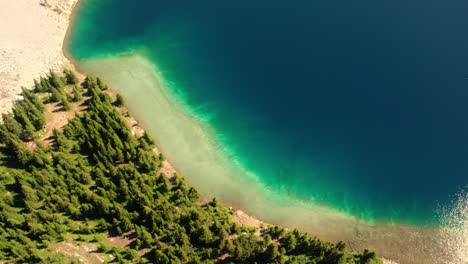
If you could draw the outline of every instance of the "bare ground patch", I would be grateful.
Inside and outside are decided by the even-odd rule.
[[[109,259],[109,257],[101,254],[97,253],[98,248],[96,244],[88,243],[81,243],[81,245],[76,245],[69,242],[60,242],[55,248],[56,252],[61,253],[68,258],[78,258],[81,263],[94,264],[99,264]]]
[[[78,113],[84,112],[87,108],[85,101],[90,98],[88,97],[78,102],[71,103],[71,110],[64,110],[61,103],[50,103],[44,105],[45,109],[46,122],[45,126],[42,131],[41,141],[50,146],[53,141],[53,130],[56,129],[61,131],[65,125],[67,125],[68,121],[74,118],[77,112]]]

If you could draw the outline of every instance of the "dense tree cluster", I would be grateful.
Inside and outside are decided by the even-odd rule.
[[[278,227],[261,228],[260,234],[255,233],[255,229],[242,227],[232,220],[232,212],[214,200],[201,204],[199,194],[179,176],[158,174],[165,157],[154,153],[154,141],[146,132],[141,138],[134,135],[117,109],[124,102],[120,96],[115,103],[108,94],[102,91],[108,88],[101,80],[88,77],[80,86],[72,71],[65,71],[63,77],[53,72],[35,83],[35,93],[23,88],[23,99],[15,104],[12,114],[3,114],[3,123],[0,127],[0,260],[8,262],[35,263],[62,263],[71,262],[53,251],[53,244],[62,241],[67,234],[87,235],[101,233],[114,235],[131,234],[136,238],[129,247],[122,248],[102,244],[99,250],[112,254],[115,262],[142,263],[362,263],[381,263],[376,255],[368,250],[362,253],[350,252],[343,243],[331,244],[310,237],[296,230],[288,231]],[[38,134],[45,124],[43,101],[50,103],[63,103],[79,102],[86,98],[87,111],[77,114],[62,131],[55,129],[53,133],[54,143],[50,147],[39,140]]]

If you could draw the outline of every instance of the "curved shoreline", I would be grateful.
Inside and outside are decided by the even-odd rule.
[[[229,166],[220,153],[213,140],[197,123],[181,106],[171,100],[171,95],[161,84],[162,80],[153,65],[141,56],[135,55],[103,58],[80,62],[80,69],[100,76],[116,91],[122,94],[127,100],[133,115],[143,122],[142,126],[154,135],[158,145],[190,183],[206,195],[218,197],[225,205],[234,205],[267,222],[305,231],[322,239],[333,241],[343,240],[355,250],[369,248],[378,252],[385,257],[397,260],[403,263],[417,263],[423,259],[426,263],[438,263],[428,252],[441,251],[438,241],[438,229],[426,229],[396,224],[371,224],[334,211],[287,197],[279,197],[257,182],[251,182],[242,177],[240,169]],[[158,112],[157,116],[147,113]],[[138,109],[132,107],[139,104]],[[198,153],[193,154],[195,148]]]
[[[413,261],[417,258],[420,262],[425,256],[428,260],[433,257],[426,254],[435,248],[428,247],[424,243],[437,244],[436,238],[438,231],[437,229],[424,229],[423,234],[420,234],[420,228],[404,225],[380,224],[374,225],[360,221],[351,216],[349,217],[341,215],[339,218],[345,221],[351,221],[352,225],[348,226],[347,236],[339,227],[334,229],[335,237],[330,236],[328,237],[324,234],[330,226],[340,227],[340,223],[335,219],[334,223],[327,222],[323,223],[316,220],[316,226],[309,225],[307,220],[311,220],[317,215],[316,208],[296,200],[293,204],[283,204],[282,213],[287,216],[295,215],[294,219],[288,219],[288,221],[280,221],[283,219],[273,219],[273,221],[266,221],[292,228],[296,227],[300,229],[317,235],[322,238],[334,241],[339,240],[345,240],[353,249],[358,249],[368,244],[367,248],[376,249],[382,256],[402,261],[400,263],[419,263]],[[66,48],[69,38],[70,31],[75,20],[76,12],[81,6],[81,0],[69,0],[75,3],[69,17],[68,24],[64,39],[62,39],[61,44],[63,59],[64,64],[71,68],[79,68],[77,62],[73,60]],[[278,209],[273,207],[253,208],[248,206],[253,203],[245,198],[240,201],[224,202],[226,204],[230,204],[240,208],[245,208],[248,213],[257,216],[262,219],[269,220],[268,210]],[[422,243],[423,248],[417,248],[419,252],[412,252],[413,248],[411,243],[401,243],[394,245],[389,249],[385,243],[392,243],[396,241],[402,240],[401,234],[407,234],[413,240]],[[200,186],[200,190],[205,189],[209,190],[210,186]],[[49,70],[48,65],[43,65],[43,70]],[[143,123],[143,127],[148,127],[150,124]],[[156,135],[156,140],[161,143],[160,138]],[[252,186],[254,191],[256,186]],[[300,214],[305,212],[309,212],[306,214]],[[379,245],[378,241],[383,244]],[[349,235],[349,239],[345,238]]]
[[[344,214],[336,214],[331,218],[326,219],[323,215],[330,215],[330,211],[325,208],[320,209],[300,200],[288,199],[289,203],[277,204],[271,201],[259,205],[258,199],[268,200],[263,189],[247,184],[239,188],[232,182],[240,179],[228,179],[224,183],[235,197],[226,197],[227,193],[226,189],[217,193],[213,193],[213,182],[209,177],[198,181],[192,177],[195,173],[191,168],[187,168],[172,155],[170,151],[181,150],[183,146],[168,146],[169,140],[160,135],[161,130],[153,127],[154,120],[142,117],[145,111],[131,106],[142,105],[144,104],[131,102],[129,96],[133,95],[122,92],[131,85],[141,87],[136,79],[142,80],[146,78],[136,78],[126,83],[119,79],[125,73],[113,74],[109,69],[119,70],[119,65],[126,66],[133,73],[126,75],[136,77],[144,71],[138,72],[138,67],[131,67],[129,61],[120,61],[117,55],[109,58],[93,59],[96,63],[92,68],[82,67],[82,62],[72,60],[79,70],[101,76],[104,80],[110,84],[113,90],[121,92],[127,100],[132,113],[142,122],[142,126],[154,135],[158,146],[169,158],[182,175],[187,176],[187,180],[205,195],[215,196],[226,205],[233,205],[237,208],[241,208],[246,212],[269,223],[276,224],[291,228],[297,228],[323,239],[331,241],[343,240],[354,249],[369,248],[378,252],[381,256],[399,261],[401,263],[440,263],[440,257],[438,253],[444,251],[439,241],[439,228],[421,228],[410,225],[385,223],[374,224],[365,222]],[[208,131],[200,120],[171,97],[171,93],[159,85],[159,92],[163,92],[161,98],[166,99],[167,105],[177,107],[180,111],[172,111],[182,119],[188,116],[193,117],[188,119],[198,124],[198,129]],[[160,76],[150,77],[157,83],[165,82]],[[269,213],[276,210],[283,212],[272,217]],[[217,138],[205,134],[202,138],[209,139]],[[126,56],[126,59],[131,60],[138,56]],[[151,97],[146,94],[140,94],[140,98]],[[151,68],[157,66],[147,62],[147,66]],[[322,214],[322,220],[316,218]],[[153,73],[157,73],[157,70],[153,69]],[[254,202],[248,197],[253,197]],[[248,193],[253,196],[244,195]],[[102,72],[107,70],[107,74]],[[157,117],[165,116],[161,114]],[[108,59],[109,61],[101,63]],[[228,169],[224,168],[224,172]]]

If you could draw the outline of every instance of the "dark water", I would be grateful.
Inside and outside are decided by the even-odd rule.
[[[307,1],[303,0],[281,1],[234,1],[84,0],[70,38],[69,51],[77,60],[143,49],[147,57],[157,64],[170,84],[169,88],[203,119],[211,125],[223,140],[224,146],[233,152],[242,165],[254,172],[261,181],[281,195],[290,195],[306,200],[311,199],[367,220],[406,222],[418,224],[429,223],[435,219],[435,209],[468,182],[468,2],[460,0],[437,1],[407,0],[384,1],[368,0]]]

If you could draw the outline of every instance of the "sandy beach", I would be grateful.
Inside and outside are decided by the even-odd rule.
[[[69,63],[63,53],[63,43],[69,23],[69,18],[75,5],[78,0],[0,0],[1,7],[0,10],[0,47],[0,113],[9,111],[14,100],[17,98],[22,86],[29,87],[33,84],[32,80],[47,72],[51,69],[58,70]]]

